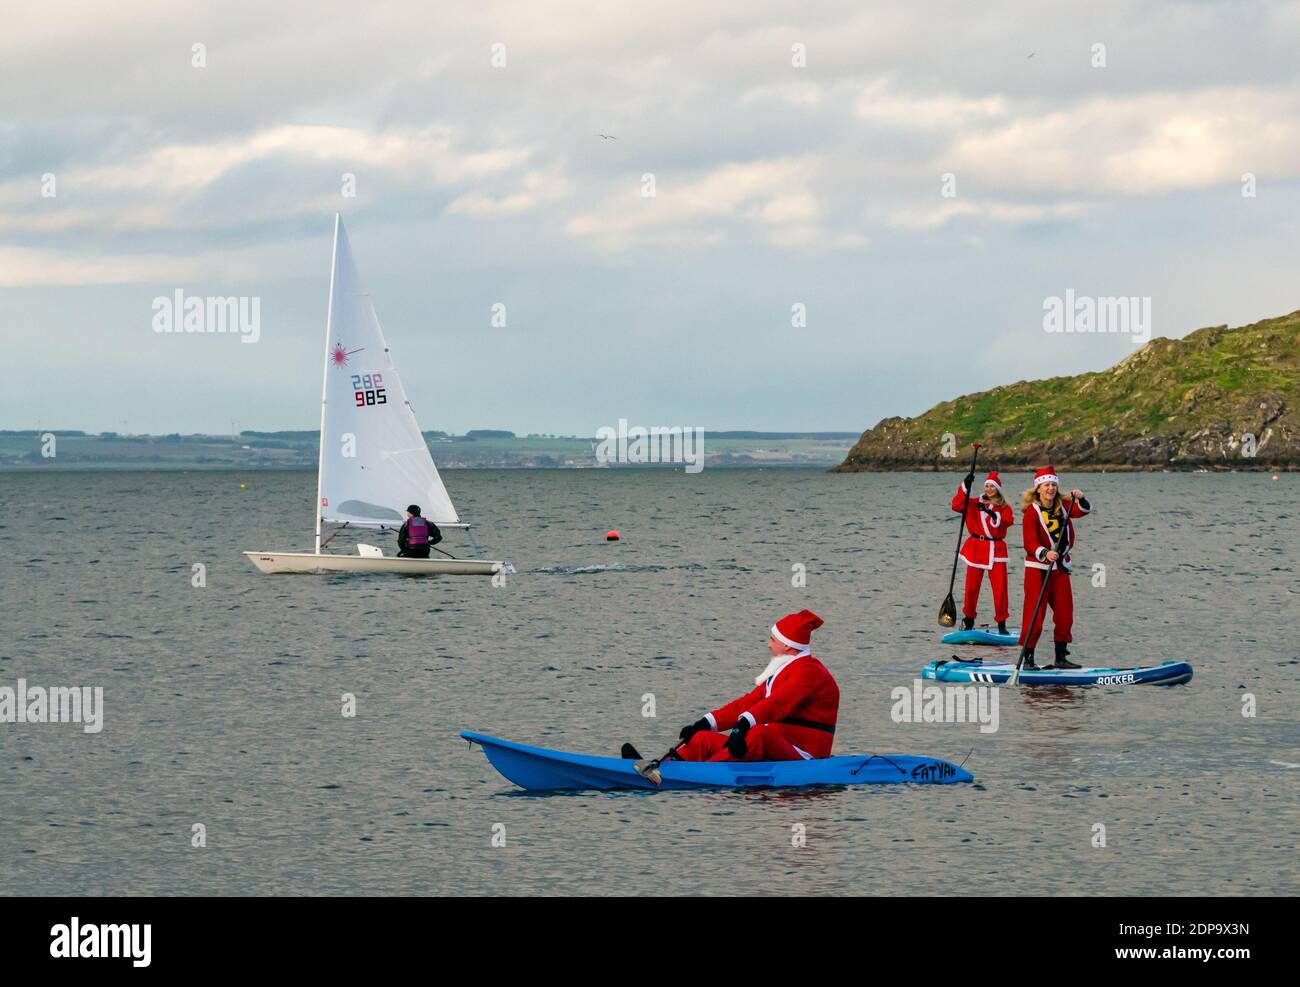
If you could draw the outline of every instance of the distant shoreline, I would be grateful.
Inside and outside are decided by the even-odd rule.
[[[51,465],[0,464],[0,474],[27,475],[48,472],[66,473],[189,472],[268,473],[285,472],[316,474],[316,464],[242,466],[236,464],[137,463],[80,462]],[[438,466],[439,472],[512,471],[589,472],[684,471],[683,464],[619,464],[610,466],[512,466],[506,465]],[[709,470],[796,470],[825,473],[835,472],[822,463],[773,462],[769,463],[709,464]]]
[[[92,435],[78,430],[0,430],[0,472],[28,472],[41,469],[221,469],[244,470],[275,469],[316,470],[318,462],[317,432],[309,430],[269,432],[242,431],[239,435],[174,434],[163,436],[104,433]],[[462,436],[427,431],[423,436],[439,469],[585,469],[682,468],[685,462],[645,463],[646,456],[614,456],[631,461],[607,462],[597,461],[611,454],[594,438],[548,435],[517,436],[504,430],[474,430]],[[840,463],[859,435],[846,432],[706,432],[702,441],[703,465],[712,468],[757,467],[827,469]]]
[[[155,473],[220,472],[245,474],[262,473],[301,473],[314,475],[317,465],[259,465],[217,464],[80,462],[64,464],[26,465],[0,464],[0,474],[15,475],[97,473]],[[1297,466],[1266,466],[1232,468],[1107,466],[1066,464],[1057,468],[1068,474],[1219,474],[1276,474],[1300,472]],[[720,471],[770,470],[818,472],[824,474],[944,474],[961,476],[966,467],[936,468],[889,468],[855,469],[827,468],[826,464],[773,462],[769,463],[734,463],[710,465],[707,470]],[[440,472],[531,471],[564,472],[635,472],[684,471],[682,464],[623,464],[611,466],[439,466]],[[1038,465],[999,466],[999,472],[1033,474]]]

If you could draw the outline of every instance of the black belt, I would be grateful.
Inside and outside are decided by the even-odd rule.
[[[977,534],[971,533],[970,537],[983,541],[990,542],[997,541],[1003,539],[997,539]]]
[[[815,729],[821,731],[834,734],[836,729],[834,725],[828,725],[799,718],[788,717],[777,721],[778,723],[811,729]]]

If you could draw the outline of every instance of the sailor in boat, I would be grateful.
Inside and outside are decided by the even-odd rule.
[[[443,539],[437,524],[421,517],[421,506],[412,504],[407,507],[407,519],[400,528],[398,534],[399,557],[418,558],[425,559],[429,558],[431,548]]]
[[[691,761],[768,761],[825,758],[831,754],[839,706],[839,689],[833,677],[823,664],[811,654],[811,635],[824,621],[807,609],[780,619],[771,629],[767,646],[772,660],[755,680],[757,686],[747,694],[711,712],[680,731],[681,743],[667,758]]]

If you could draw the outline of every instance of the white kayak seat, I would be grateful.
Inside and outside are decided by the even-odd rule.
[[[380,547],[368,544],[358,543],[357,548],[358,555],[365,557],[373,557],[371,558],[383,557],[383,553]]]

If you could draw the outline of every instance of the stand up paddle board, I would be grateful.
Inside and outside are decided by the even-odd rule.
[[[943,644],[956,645],[972,644],[977,645],[1008,646],[1018,645],[1019,628],[1009,628],[1007,635],[999,634],[995,628],[991,630],[987,627],[983,627],[970,630],[958,630],[944,635],[941,640]]]
[[[1184,661],[1167,661],[1157,666],[1120,668],[1094,667],[1075,669],[1042,669],[1035,671],[1021,670],[1019,682],[1026,685],[1063,685],[1074,686],[1150,684],[1167,686],[1183,684],[1191,680],[1193,673],[1192,665]],[[942,682],[1000,685],[1008,682],[1015,670],[1015,663],[993,663],[938,660],[929,663],[922,670],[922,678]]]
[[[758,762],[660,762],[661,784],[656,785],[636,772],[633,760],[576,754],[529,746],[465,730],[459,736],[481,746],[490,763],[508,780],[529,791],[601,789],[637,789],[664,790],[904,783],[949,784],[974,781],[969,771],[945,761],[921,756],[867,754],[794,761]]]

